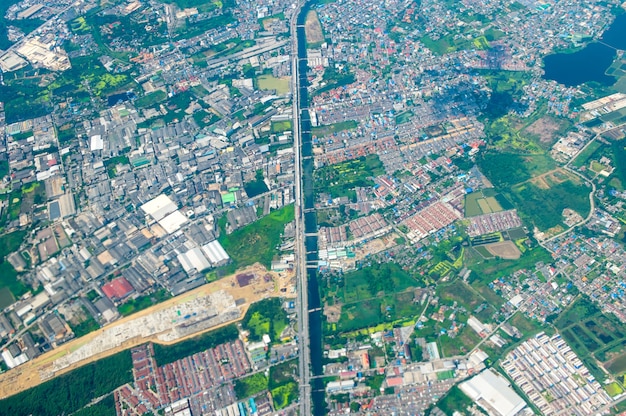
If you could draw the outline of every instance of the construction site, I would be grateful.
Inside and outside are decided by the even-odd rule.
[[[255,264],[227,277],[208,284],[119,320],[98,330],[66,343],[39,357],[0,375],[0,399],[13,395],[86,364],[148,342],[163,344],[174,344],[202,333],[210,331],[237,321],[243,318],[251,304],[268,297],[277,296],[295,296],[293,273],[268,272],[261,264]],[[246,285],[239,285],[239,275],[246,275]]]

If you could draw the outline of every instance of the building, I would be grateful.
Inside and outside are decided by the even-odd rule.
[[[101,289],[106,296],[113,301],[123,299],[132,293],[134,289],[124,277],[120,277],[115,279],[110,282],[103,285]]]
[[[500,416],[512,416],[519,415],[526,406],[525,402],[510,386],[509,382],[491,369],[487,369],[469,380],[464,382],[459,385],[460,389],[471,399],[490,414]]]

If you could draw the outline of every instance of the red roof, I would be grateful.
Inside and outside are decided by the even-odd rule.
[[[124,277],[120,277],[102,286],[102,290],[108,298],[113,299],[121,299],[127,296],[135,290]]]

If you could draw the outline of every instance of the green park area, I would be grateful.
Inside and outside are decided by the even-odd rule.
[[[346,120],[348,121],[339,122],[332,124],[313,127],[311,131],[314,136],[321,137],[326,136],[338,133],[349,130],[353,130],[357,128],[358,122],[351,120]]]
[[[326,192],[334,198],[344,196],[349,196],[353,201],[356,197],[354,187],[362,187],[373,186],[374,182],[370,178],[384,174],[385,172],[383,165],[378,156],[375,154],[359,158],[320,168],[315,171],[315,184],[317,193]]]
[[[253,342],[260,341],[265,334],[270,336],[272,342],[276,342],[280,340],[280,335],[287,326],[289,322],[286,312],[282,307],[282,300],[278,298],[270,298],[258,302],[251,305],[241,323],[243,329],[249,332],[248,338]]]
[[[414,319],[421,312],[422,306],[413,302],[414,295],[410,288],[423,286],[422,282],[418,281],[394,263],[374,263],[359,270],[353,271],[340,276],[332,275],[325,279],[322,288],[323,297],[328,304],[340,307],[341,311],[340,318],[337,323],[327,324],[327,332],[338,334],[388,323]]]
[[[289,77],[277,78],[270,74],[264,74],[256,78],[256,83],[259,89],[268,91],[275,90],[276,94],[280,95],[287,94],[290,90],[290,81]]]
[[[269,269],[273,258],[277,254],[281,236],[284,231],[284,226],[288,223],[294,220],[294,205],[288,205],[279,210],[273,211],[268,215],[252,223],[229,234],[226,233],[226,216],[222,217],[219,222],[220,232],[219,240],[223,247],[232,259],[232,263],[224,269],[224,272],[232,272],[240,268],[259,262]]]

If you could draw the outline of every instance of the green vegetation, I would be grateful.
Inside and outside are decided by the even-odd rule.
[[[269,74],[264,74],[256,78],[256,83],[259,89],[268,91],[275,90],[277,95],[281,95],[289,93],[290,89],[290,83],[289,78],[277,78]]]
[[[220,222],[220,234],[219,241],[230,256],[232,260],[232,264],[227,270],[232,271],[259,262],[269,269],[273,258],[278,251],[281,236],[284,231],[284,225],[294,220],[294,205],[289,205],[272,212],[268,215],[255,222],[237,230],[230,234],[226,234],[225,226],[225,222]]]
[[[356,197],[354,187],[362,187],[373,186],[374,182],[368,178],[378,176],[385,173],[384,167],[377,154],[375,154],[348,161],[320,168],[315,171],[315,184],[317,192],[328,192],[334,198],[344,196],[348,196],[354,201]]]
[[[604,315],[600,308],[586,296],[581,296],[573,303],[555,320],[554,324],[566,341],[595,377],[600,381],[604,380],[605,376],[603,372],[598,366],[598,361],[602,362],[604,367],[614,375],[620,375],[626,373],[626,326],[611,314]],[[607,392],[611,393],[607,387]]]
[[[192,8],[198,8],[198,11],[202,13],[206,13],[214,11],[218,9],[222,9],[223,10],[232,8],[235,4],[234,0],[209,0],[211,1],[203,0],[159,0],[165,3],[172,3],[181,9]]]
[[[249,332],[249,339],[252,341],[260,341],[264,334],[268,334],[271,338],[273,342],[279,340],[282,332],[287,326],[289,322],[286,313],[282,307],[282,301],[278,298],[265,299],[251,305],[241,323],[242,327]]]
[[[70,323],[70,326],[76,338],[79,338],[90,333],[99,329],[100,327],[98,323],[90,313],[82,306],[82,314],[84,318],[81,322],[75,325]]]
[[[272,133],[276,133],[278,134],[292,130],[292,123],[290,120],[287,120],[283,121],[271,122],[271,129]]]
[[[341,72],[334,67],[328,67],[325,71],[322,80],[326,84],[317,90],[316,90],[314,94],[320,94],[331,90],[340,87],[348,85],[354,83],[356,79],[355,75],[351,73],[346,69]]]
[[[404,111],[396,116],[395,118],[396,124],[401,124],[406,123],[410,121],[414,115],[415,114],[411,111]]]
[[[26,286],[17,278],[17,273],[14,269],[11,264],[5,261],[5,257],[9,254],[19,249],[20,246],[27,234],[27,231],[16,231],[11,233],[0,236],[0,288],[9,290],[10,294],[0,292],[0,307],[5,307],[1,305],[6,302],[12,301],[11,297],[16,299],[25,294],[28,290]]]
[[[268,389],[268,385],[269,383],[267,377],[262,373],[257,373],[241,379],[237,379],[234,385],[234,389],[238,399],[243,400],[249,397],[252,397]]]
[[[510,203],[499,194],[494,194],[492,187],[484,190],[470,193],[466,195],[464,207],[465,207],[465,216],[470,217],[489,213],[498,212],[507,209],[511,209],[513,208]]]
[[[142,310],[146,309],[151,306],[162,302],[172,297],[169,292],[165,289],[160,289],[152,294],[148,295],[140,296],[136,298],[128,300],[128,301],[118,307],[119,313],[123,316],[128,316]]]
[[[533,155],[522,154],[491,152],[483,152],[477,159],[477,164],[484,175],[495,185],[497,189],[507,188],[515,184],[526,181],[537,175],[545,173],[556,168],[556,164],[549,156],[541,154],[531,154]]]
[[[135,99],[134,103],[137,108],[146,108],[154,106],[159,103],[163,101],[167,98],[167,94],[161,90],[157,90],[147,94],[142,97]]]
[[[63,125],[56,130],[57,132],[57,137],[60,143],[62,144],[66,143],[70,141],[76,137],[75,129],[73,125],[69,123]]]
[[[266,184],[264,180],[263,169],[256,170],[255,180],[250,182],[244,183],[244,189],[249,198],[251,198],[269,191],[269,189]]]
[[[562,212],[566,207],[574,210],[584,218],[588,214],[590,209],[589,194],[591,190],[587,187],[582,185],[579,180],[568,180],[561,183],[551,185],[549,189],[543,189],[531,182],[518,185],[512,188],[511,196],[520,213],[521,217],[541,230],[547,230],[560,224],[563,220]]]
[[[188,39],[202,34],[212,29],[216,29],[220,27],[226,26],[236,21],[236,20],[231,11],[226,11],[221,14],[207,19],[199,20],[192,20],[188,18],[186,19],[186,23],[176,30],[175,40]]]
[[[406,289],[420,286],[424,284],[416,280],[394,263],[374,263],[359,270],[347,273],[342,276],[330,276],[321,289],[326,301],[342,305],[340,318],[338,324],[327,324],[327,331],[331,333],[336,332],[341,333],[371,327],[385,323],[394,323],[408,322],[421,312],[421,307],[413,302],[413,292]]]
[[[458,386],[453,386],[443,398],[437,403],[437,407],[443,411],[447,415],[452,415],[456,411],[463,413],[465,413],[467,408],[473,405],[472,400],[463,393]]]
[[[485,36],[480,36],[472,39],[468,39],[455,33],[451,33],[436,40],[427,35],[422,37],[420,40],[424,45],[434,53],[438,55],[455,52],[454,51],[475,49],[484,50],[490,47],[488,40]]]
[[[162,366],[176,361],[183,358],[215,347],[221,344],[234,341],[238,339],[239,334],[236,325],[232,324],[227,326],[211,331],[177,343],[172,345],[168,345],[154,344],[154,356],[158,366]]]
[[[537,262],[542,262],[549,265],[553,260],[551,254],[542,247],[538,246],[524,252],[520,258],[516,260],[503,260],[501,259],[487,260],[466,259],[468,268],[475,272],[470,275],[469,283],[475,288],[482,285],[486,286],[495,279],[514,273],[515,271],[524,269],[529,270],[534,269]]]
[[[93,399],[107,394],[118,387],[133,380],[131,356],[127,350],[84,366],[48,381],[40,385],[0,401],[0,415],[26,415],[31,414],[41,416],[55,416],[61,414],[70,414],[81,409]]]
[[[77,412],[73,413],[73,416],[116,416],[114,396],[112,393],[97,403],[83,408]]]
[[[348,121],[338,122],[333,124],[314,127],[311,130],[312,134],[316,136],[321,137],[329,135],[338,133],[344,131],[356,129],[358,125],[358,122],[353,120],[346,120]]]
[[[286,407],[298,398],[298,386],[295,382],[291,382],[271,390],[272,397],[274,402],[274,406],[277,411]]]
[[[129,159],[126,155],[122,155],[104,160],[104,165],[107,170],[107,173],[110,178],[114,178],[117,173],[116,168],[118,164],[123,165],[129,165],[130,163]]]

